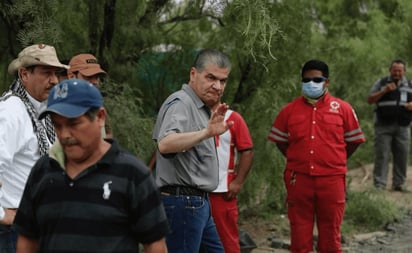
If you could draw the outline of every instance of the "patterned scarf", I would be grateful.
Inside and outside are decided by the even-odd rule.
[[[55,140],[55,133],[53,125],[49,114],[44,118],[45,126],[43,124],[38,118],[38,113],[35,109],[33,105],[30,101],[27,95],[26,91],[24,87],[21,83],[19,78],[14,81],[10,87],[12,93],[9,95],[14,95],[20,98],[25,105],[27,111],[31,119],[34,131],[38,140],[38,143],[40,151],[40,155],[44,155],[47,154],[49,147],[49,143],[53,144]]]

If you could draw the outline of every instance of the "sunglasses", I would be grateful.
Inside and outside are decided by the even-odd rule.
[[[302,82],[305,83],[312,81],[316,83],[320,83],[328,79],[324,77],[313,77],[311,78],[307,77],[303,77],[305,78],[302,78]]]

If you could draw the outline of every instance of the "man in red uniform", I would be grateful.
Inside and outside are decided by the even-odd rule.
[[[268,139],[274,142],[287,159],[284,175],[284,181],[287,192],[287,203],[291,232],[291,252],[298,253],[313,252],[313,229],[315,220],[317,224],[318,236],[317,252],[342,252],[340,226],[343,219],[345,203],[345,177],[347,170],[346,163],[347,159],[365,139],[355,113],[350,104],[329,94],[327,88],[330,83],[328,65],[320,60],[310,60],[304,64],[301,74],[302,80],[302,95],[295,99],[284,107],[277,116],[274,122]]]
[[[219,182],[218,186],[213,192],[209,194],[212,210],[212,215],[215,222],[218,233],[224,247],[226,253],[240,253],[238,222],[238,214],[237,195],[240,191],[252,165],[253,157],[253,142],[247,125],[242,116],[234,110],[228,110],[225,115],[225,121],[230,121],[234,122],[233,126],[227,131],[219,136],[215,136],[215,140],[219,162]],[[218,106],[219,103],[214,106]]]

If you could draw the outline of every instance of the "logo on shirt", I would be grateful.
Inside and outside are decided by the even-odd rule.
[[[330,109],[329,111],[331,112],[338,113],[338,108],[339,110],[340,104],[336,101],[331,101],[330,104]]]
[[[103,199],[107,199],[106,200],[110,198],[111,191],[110,186],[110,184],[113,182],[111,181],[107,181],[109,182],[105,182],[103,186]]]

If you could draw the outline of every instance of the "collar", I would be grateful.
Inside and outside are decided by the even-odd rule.
[[[116,141],[113,139],[105,139],[105,141],[111,144],[110,148],[109,149],[97,163],[98,167],[100,166],[98,165],[109,165],[113,163],[113,161],[117,156],[121,150],[121,148],[117,141]]]
[[[109,149],[97,163],[96,162],[97,167],[110,165],[120,151],[120,147],[118,143],[115,140],[111,139],[105,139],[105,141],[110,143],[112,145]],[[65,155],[62,147],[59,142],[57,142],[50,148],[49,152],[49,156],[55,160],[60,166],[64,171],[65,169]]]
[[[37,113],[41,112],[46,109],[47,105],[47,100],[43,102],[39,102],[39,101],[35,99],[26,91],[27,96],[30,102],[33,106]]]
[[[193,101],[198,109],[201,109],[203,107],[207,107],[201,99],[196,94],[192,88],[187,84],[183,84],[182,89],[182,90],[186,92]]]

